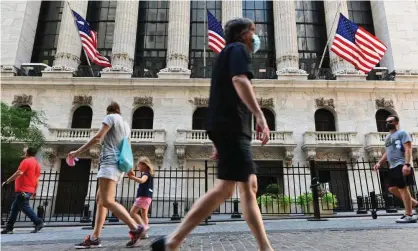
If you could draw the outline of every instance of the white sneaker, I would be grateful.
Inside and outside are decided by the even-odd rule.
[[[394,222],[398,223],[417,223],[417,219],[413,216],[403,215],[405,216],[403,216],[399,219]]]

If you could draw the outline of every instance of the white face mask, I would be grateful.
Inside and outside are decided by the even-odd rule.
[[[253,53],[255,53],[259,50],[261,46],[261,42],[259,37],[257,36],[259,35],[253,34],[252,37],[253,41],[252,42],[252,49]]]

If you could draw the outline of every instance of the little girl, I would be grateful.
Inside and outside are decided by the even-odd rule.
[[[131,217],[139,224],[144,224],[147,231],[149,228],[148,210],[150,205],[152,201],[153,187],[153,183],[154,169],[149,158],[145,157],[140,157],[137,166],[141,173],[141,177],[139,178],[135,176],[135,172],[133,170],[128,173],[128,177],[133,180],[139,183],[135,202],[130,211]],[[138,215],[139,211],[142,218],[142,220]],[[149,238],[146,234],[144,238]]]

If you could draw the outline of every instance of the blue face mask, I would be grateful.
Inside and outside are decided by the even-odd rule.
[[[253,41],[252,42],[252,52],[255,53],[260,49],[261,44],[260,37],[259,39],[258,35],[254,34],[252,36]]]

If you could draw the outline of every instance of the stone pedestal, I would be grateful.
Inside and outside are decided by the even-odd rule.
[[[295,79],[306,80],[308,75],[305,71],[299,69],[299,60],[297,40],[295,9],[295,5],[293,1],[273,1],[274,21],[274,27],[276,55],[276,62],[278,79]]]
[[[118,1],[116,9],[115,26],[112,53],[112,67],[104,69],[101,73],[101,78],[128,78],[132,77],[136,41],[139,1]]]
[[[191,71],[188,69],[189,57],[189,45],[190,23],[190,1],[170,1],[169,6],[169,16],[168,37],[167,60],[167,66],[158,73],[158,78],[190,78]]]
[[[222,0],[222,23],[223,27],[224,27],[226,23],[230,20],[235,18],[239,18],[243,16],[242,5],[242,0]]]
[[[70,1],[69,5],[65,2],[64,5],[60,27],[60,32],[58,40],[57,51],[55,57],[54,64],[52,68],[43,72],[43,76],[51,77],[50,71],[67,71],[71,72],[76,71],[80,62],[80,53],[82,52],[82,48],[79,33],[77,28],[75,24],[75,20],[71,10],[72,9],[84,18],[86,18],[86,14],[88,5],[88,1]]]
[[[2,65],[1,68],[1,77],[12,77],[16,75],[17,73],[17,68],[16,70],[15,66],[11,65]]]

